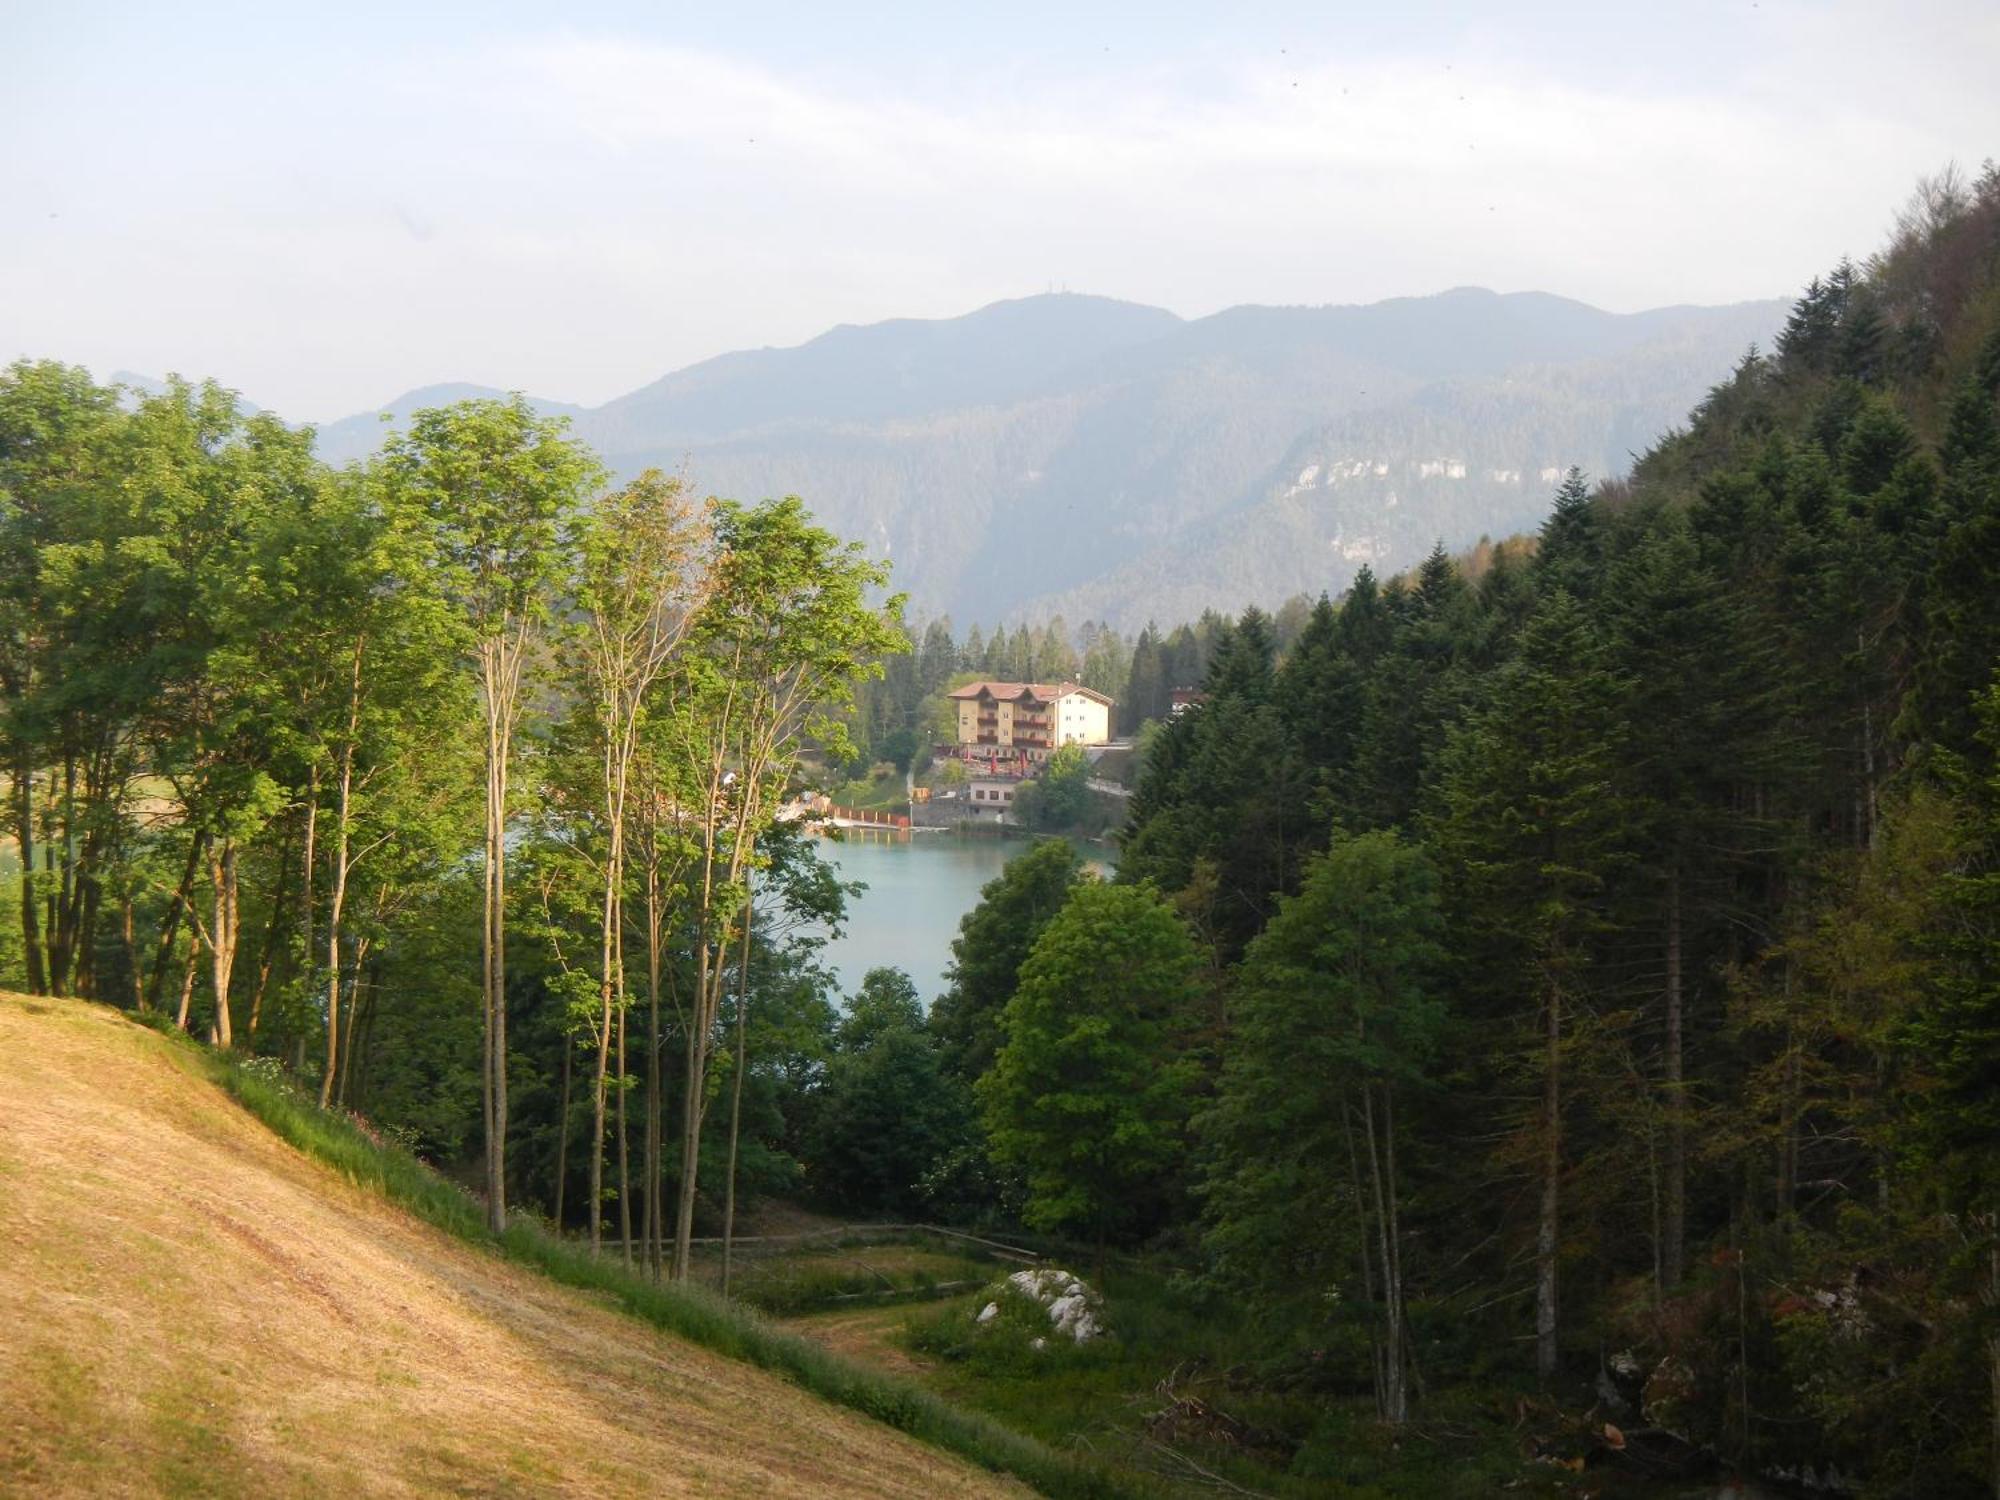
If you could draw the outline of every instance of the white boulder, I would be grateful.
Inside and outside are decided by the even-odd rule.
[[[1053,1267],[1040,1267],[1015,1273],[1008,1278],[1008,1287],[1046,1309],[1055,1333],[1080,1345],[1101,1336],[1104,1331],[1099,1297],[1085,1282],[1069,1273]],[[983,1311],[979,1321],[986,1321],[987,1313]],[[997,1311],[997,1307],[989,1303],[989,1311]]]

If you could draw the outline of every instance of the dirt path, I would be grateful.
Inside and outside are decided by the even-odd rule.
[[[0,995],[0,1493],[136,1495],[547,1495],[968,1496],[1025,1492],[761,1373],[659,1334],[581,1296],[452,1241],[290,1150],[206,1081],[190,1076],[162,1040],[95,1006]]]
[[[786,1321],[785,1327],[857,1362],[901,1374],[918,1375],[933,1367],[933,1362],[912,1353],[900,1344],[901,1329],[911,1310],[910,1304],[811,1314]]]

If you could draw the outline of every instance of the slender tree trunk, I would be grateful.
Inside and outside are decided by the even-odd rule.
[[[1536,1248],[1536,1373],[1544,1384],[1553,1379],[1558,1366],[1558,1265],[1561,1147],[1561,993],[1553,988],[1545,998],[1544,1086],[1542,1116],[1542,1176]]]
[[[606,819],[606,850],[601,918],[599,1045],[594,1100],[592,1204],[601,1204],[607,1074],[615,1024],[619,1067],[617,1112],[620,1212],[625,1264],[631,1263],[630,1171],[625,1092],[626,1065],[625,984],[623,953],[626,807],[638,712],[628,667],[623,676],[615,660],[602,659],[603,790]],[[598,1248],[601,1213],[593,1207],[592,1246]]]
[[[565,1032],[562,1041],[562,1078],[559,1113],[558,1148],[556,1157],[553,1220],[558,1234],[562,1230],[564,1219],[572,1080],[573,1039]]]
[[[277,882],[264,941],[260,955],[256,983],[252,994],[248,1027],[253,1046],[260,1027],[262,1006],[275,965],[277,950],[282,933],[290,873],[288,857],[279,859]]]
[[[59,996],[65,993],[65,964],[60,923],[62,904],[59,894],[61,873],[55,852],[56,830],[52,815],[45,813],[43,821],[42,858],[43,890],[41,900],[43,909],[42,920],[50,994]],[[51,772],[51,795],[53,795],[54,778]]]
[[[685,1281],[690,1274],[692,1230],[698,1185],[700,1139],[706,1116],[706,1083],[726,971],[725,962],[730,934],[726,930],[717,941],[702,940],[699,957],[696,994],[692,1011],[687,1047],[686,1099],[682,1153],[683,1176],[680,1186],[676,1223],[675,1278]],[[747,832],[740,817],[728,875],[731,885],[741,874]],[[704,910],[710,909],[711,895],[703,895]],[[742,919],[748,920],[747,905]]]
[[[315,942],[317,845],[316,838],[320,797],[319,793],[320,773],[317,761],[312,761],[308,768],[308,783],[301,864],[301,895],[300,918],[303,962],[310,970],[316,951]]]
[[[366,1002],[364,1012],[349,1012],[354,1018],[356,1035],[351,1033],[343,1064],[342,1104],[365,1114],[367,1069],[372,1057],[372,1041],[379,1001],[379,966],[371,973],[363,992]]]
[[[689,1278],[693,1219],[698,1171],[699,1142],[704,1112],[701,1096],[706,1066],[706,1050],[698,1017],[691,1022],[685,1048],[686,1060],[681,1157],[681,1176],[677,1198],[673,1268],[673,1279],[684,1282]],[[696,1008],[703,1003],[697,995]]]
[[[486,771],[487,775],[483,963],[483,996],[485,1027],[485,1076],[484,1099],[488,1225],[495,1234],[503,1232],[507,1224],[505,1151],[508,1110],[506,1063],[505,924],[505,828],[513,710],[518,700],[521,657],[526,643],[494,638],[482,643],[480,657],[486,724]]]
[[[661,1280],[664,1236],[663,1088],[661,1011],[662,921],[659,862],[656,845],[648,839],[646,876],[647,966],[649,1027],[647,1058],[647,1102],[643,1169],[647,1186],[646,1214],[649,1267],[654,1282]]]
[[[146,1010],[142,968],[140,964],[136,939],[136,921],[135,902],[128,890],[121,900],[121,940],[126,963],[134,1010]]]
[[[202,944],[198,938],[191,934],[183,975],[176,1020],[177,1029],[187,1031]]]
[[[755,904],[746,892],[736,1032],[736,1043],[726,1175],[721,1290],[727,1297],[731,1278],[742,1094],[747,1062],[747,1013],[750,996],[750,969]]]
[[[166,971],[172,955],[178,928],[185,914],[191,912],[193,884],[206,849],[206,833],[190,833],[190,845],[182,876],[164,918],[143,1009],[157,1009]],[[185,1030],[184,1010],[179,1025]]]
[[[715,878],[715,797],[721,783],[721,775],[711,773],[703,843],[703,887],[700,905],[702,924],[698,936],[696,991],[687,1018],[680,1178],[677,1197],[672,1278],[683,1282],[689,1279],[694,1206],[698,1182],[699,1144],[705,1109],[704,1098],[710,1022],[708,1009],[711,975],[717,948],[708,926],[713,919]]]
[[[721,742],[708,749],[702,841],[703,876],[699,907],[696,993],[689,1014],[682,1176],[676,1226],[675,1277],[684,1281],[689,1275],[693,1217],[698,1181],[700,1134],[705,1115],[707,1070],[726,977],[726,957],[732,934],[727,922],[716,918],[718,879],[729,890],[747,882],[753,853],[753,832],[761,811],[760,789],[771,764],[771,742],[781,715],[763,719],[747,714],[738,721],[726,706],[719,717],[722,724],[741,722],[743,729],[725,740],[741,747],[732,771],[725,773],[726,753]],[[717,868],[725,824],[728,832],[728,854],[722,869]],[[721,807],[732,798],[734,805],[724,817]],[[742,920],[751,920],[746,899]]]
[[[97,1000],[101,997],[98,974],[98,928],[103,912],[105,890],[104,872],[112,866],[122,836],[116,814],[118,792],[122,778],[114,739],[101,735],[86,764],[84,789],[87,825],[83,837],[83,870],[80,882],[83,911],[81,920],[78,977],[79,992]]]
[[[632,1248],[633,1226],[630,1206],[631,1198],[626,1094],[627,1068],[627,1018],[622,1004],[616,1015],[618,1070],[619,1085],[616,1103],[616,1125],[618,1137],[618,1170],[621,1240],[624,1265],[629,1272],[632,1264]]]
[[[211,862],[214,903],[211,951],[216,1043],[225,1052],[233,1047],[232,1020],[230,1010],[230,986],[238,942],[237,850],[233,838],[225,838],[220,851]]]
[[[346,1108],[349,1103],[349,1082],[353,1069],[359,1004],[362,994],[367,993],[372,997],[372,980],[364,987],[364,969],[371,941],[364,936],[355,946],[348,965],[350,975],[344,1009],[344,1037],[341,1045],[336,1102]]]
[[[33,772],[24,749],[17,764],[14,779],[16,836],[22,871],[21,918],[28,985],[33,994],[50,994],[48,972],[43,949],[41,917],[37,897],[33,811]]]
[[[495,880],[499,851],[495,832],[497,728],[490,696],[493,689],[489,672],[487,719],[485,814],[483,840],[482,947],[482,1080],[483,1136],[489,1227],[497,1233],[504,1223],[503,1214],[494,1208],[495,1193],[499,1190],[494,1158],[499,1146],[496,1124],[495,1059],[496,1033],[494,984],[495,944]]]
[[[340,942],[350,870],[353,767],[360,706],[362,647],[357,643],[353,664],[347,733],[341,748],[336,798],[336,819],[331,867],[332,878],[327,927],[326,1050],[320,1101],[323,1108],[331,1103],[341,1060],[340,972]]]
[[[93,863],[87,863],[78,875],[78,898],[80,907],[72,981],[75,994],[88,998],[97,999],[96,952],[97,922],[101,904],[101,887]],[[86,859],[94,858],[93,853],[87,849]]]
[[[1349,1162],[1351,1190],[1356,1213],[1361,1225],[1358,1243],[1363,1297],[1371,1308],[1379,1306],[1373,1253],[1369,1231],[1369,1198],[1360,1168],[1351,1103],[1343,1097],[1339,1107]],[[1369,1326],[1371,1349],[1371,1376],[1379,1418],[1387,1416],[1387,1372],[1379,1318],[1371,1318]]]
[[[62,912],[61,926],[65,993],[87,994],[81,986],[84,947],[82,918],[87,881],[81,859],[85,841],[80,831],[77,814],[77,755],[72,751],[66,758],[60,846],[63,872],[61,886]]]
[[[1397,1134],[1393,1089],[1386,1083],[1383,1089],[1385,1160],[1391,1274],[1397,1318],[1399,1372],[1405,1410],[1413,1396],[1422,1396],[1422,1383],[1414,1345],[1409,1335],[1407,1312],[1407,1291],[1401,1259],[1399,1175],[1396,1150]]]
[[[1677,867],[1669,874],[1666,917],[1665,1074],[1668,1120],[1662,1262],[1662,1278],[1667,1288],[1677,1287],[1683,1279],[1685,1258],[1687,1135],[1683,1048],[1683,940],[1681,875]]]
[[[506,918],[506,816],[511,756],[511,720],[503,733],[498,764],[498,792],[495,809],[495,882],[493,963],[495,1135],[489,1158],[492,1175],[491,1197],[500,1230],[506,1223],[506,1152],[509,1109],[507,1065]]]
[[[1393,1183],[1386,1181],[1384,1146],[1378,1143],[1372,1085],[1363,1085],[1365,1145],[1368,1155],[1380,1259],[1384,1271],[1383,1330],[1385,1384],[1383,1395],[1383,1418],[1394,1425],[1407,1420],[1407,1397],[1404,1369],[1405,1342],[1402,1325],[1401,1290],[1398,1279],[1399,1256],[1394,1242]]]
[[[609,1062],[611,1054],[615,999],[615,931],[618,903],[613,857],[607,852],[601,916],[600,1007],[594,1030],[595,1047],[589,1201],[590,1205],[590,1244],[594,1254],[601,1248],[602,1232],[603,1175]]]
[[[53,862],[50,898],[53,905],[48,925],[50,935],[47,955],[51,994],[64,997],[70,993],[70,968],[74,952],[75,930],[74,882],[75,876],[74,807],[75,753],[72,747],[64,749],[63,791],[58,803],[60,814],[56,836],[45,844],[45,857]]]

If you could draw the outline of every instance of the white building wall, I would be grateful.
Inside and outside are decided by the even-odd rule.
[[[1060,745],[1073,743],[1091,745],[1106,743],[1109,739],[1109,712],[1107,706],[1084,694],[1074,693],[1063,696],[1053,707],[1055,722],[1055,744]]]

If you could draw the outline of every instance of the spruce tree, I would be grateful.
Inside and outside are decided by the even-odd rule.
[[[1566,474],[1557,491],[1552,512],[1542,526],[1535,564],[1536,575],[1546,588],[1563,588],[1580,598],[1587,597],[1597,589],[1604,551],[1600,520],[1583,473],[1573,466]]]
[[[1737,599],[1699,559],[1696,543],[1684,524],[1669,516],[1611,574],[1613,645],[1627,684],[1623,708],[1637,867],[1620,921],[1656,955],[1640,971],[1657,978],[1657,996],[1645,995],[1648,1015],[1656,1016],[1659,1062],[1656,1073],[1665,1138],[1658,1165],[1660,1213],[1656,1275],[1662,1290],[1678,1285],[1686,1271],[1687,1187],[1691,1167],[1689,1057],[1692,1040],[1712,1031],[1709,976],[1720,970],[1728,952],[1721,941],[1735,908],[1736,884],[1754,849],[1767,842],[1772,831],[1748,811],[1758,803],[1754,791],[1789,771],[1782,728],[1786,706],[1773,659]]]
[[[1388,833],[1341,840],[1310,864],[1298,894],[1289,898],[1246,954],[1231,996],[1232,1038],[1214,1101],[1199,1123],[1208,1150],[1203,1185],[1207,1250],[1220,1279],[1314,1344],[1348,1306],[1363,1311],[1374,1344],[1378,1413],[1392,1423],[1406,1419],[1411,1395],[1403,1209],[1409,1126],[1445,1021],[1444,1006],[1431,985],[1444,957],[1436,880],[1422,851]]]
[[[1572,1160],[1564,1077],[1571,1030],[1598,997],[1597,947],[1610,922],[1613,880],[1630,861],[1631,807],[1620,778],[1625,732],[1621,710],[1627,689],[1600,634],[1575,599],[1557,590],[1528,621],[1515,657],[1494,676],[1474,714],[1454,736],[1445,754],[1434,836],[1453,888],[1455,916],[1477,945],[1479,968],[1507,1025],[1516,1071],[1534,1083],[1539,1104],[1518,1125],[1510,1145],[1535,1178],[1537,1205],[1533,1229],[1535,1370],[1545,1383],[1558,1372],[1561,1344],[1560,1266],[1564,1255],[1563,1190]]]

